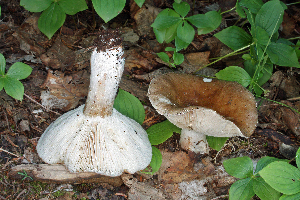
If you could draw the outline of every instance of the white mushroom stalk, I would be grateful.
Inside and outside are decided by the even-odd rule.
[[[39,155],[45,162],[50,164],[59,163],[64,163],[71,172],[94,172],[109,176],[118,176],[124,172],[134,173],[147,167],[151,161],[152,155],[152,149],[146,131],[135,121],[123,115],[113,108],[114,101],[124,68],[124,63],[123,52],[121,44],[122,40],[115,36],[115,32],[110,32],[99,36],[96,41],[97,46],[92,53],[91,58],[91,71],[90,86],[86,104],[66,113],[60,117],[48,127],[39,140],[37,147],[37,151]]]

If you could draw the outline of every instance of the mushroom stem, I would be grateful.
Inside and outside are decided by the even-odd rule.
[[[89,91],[87,99],[84,110],[84,115],[91,116],[99,116],[103,118],[111,115],[112,113],[114,101],[117,91],[119,83],[121,79],[124,68],[124,64],[123,51],[121,46],[115,46],[105,51],[100,50],[98,53],[97,48],[95,48],[91,56],[91,71]]]
[[[179,141],[181,148],[182,148],[189,151],[192,151],[196,153],[202,153],[200,154],[208,153],[209,151],[209,149],[205,134],[202,134],[193,130],[186,129],[182,129],[181,131],[180,142]]]

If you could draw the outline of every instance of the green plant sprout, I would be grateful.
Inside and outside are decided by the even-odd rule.
[[[41,32],[45,34],[50,40],[55,33],[64,23],[67,15],[74,15],[79,12],[88,9],[87,5],[86,0],[21,0],[19,4],[27,10],[31,12],[43,12],[39,18],[38,22],[38,26]],[[106,23],[118,15],[123,10],[125,6],[126,0],[92,0],[93,6],[96,12]],[[140,8],[146,0],[134,0]]]
[[[234,158],[224,161],[223,164],[226,171],[230,175],[240,179],[234,183],[232,185],[229,191],[229,199],[231,200],[250,199],[256,194],[260,199],[265,200],[291,200],[300,199],[300,173],[299,169],[300,165],[300,147],[296,154],[295,158],[297,167],[294,166],[288,163],[290,161],[267,156],[260,159],[257,164],[254,173],[253,170],[253,164],[251,159],[247,156],[243,157]]]
[[[22,181],[26,179],[27,178],[31,179],[32,181],[33,179],[33,178],[29,176],[25,170],[22,171],[24,172],[18,172],[18,174],[24,176],[22,179]]]
[[[165,51],[174,51],[173,58],[172,57],[173,62],[169,60],[168,56],[165,52],[161,52],[157,54],[163,61],[167,63],[173,67],[180,64],[184,61],[184,56],[179,51],[188,47],[188,45],[194,40],[195,31],[193,26],[197,27],[198,34],[205,34],[211,32],[217,28],[220,24],[222,20],[220,13],[213,11],[208,12],[205,14],[199,14],[188,17],[186,16],[190,10],[190,6],[187,2],[175,1],[173,5],[174,10],[169,8],[165,9],[159,13],[154,22],[151,26],[156,36],[157,41],[160,43],[164,42],[169,43],[175,40],[175,48],[166,47]]]
[[[31,73],[32,69],[29,65],[19,62],[14,63],[9,69],[5,75],[5,72],[6,62],[4,57],[1,53],[0,56],[0,91],[4,88],[5,92],[10,96],[18,100],[22,101],[24,93],[24,87],[22,83],[19,80],[27,78]]]

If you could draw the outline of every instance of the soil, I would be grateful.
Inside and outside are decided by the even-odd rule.
[[[180,134],[175,134],[164,143],[157,146],[163,154],[163,162],[160,170],[152,176],[139,172],[133,175],[125,174],[113,180],[100,177],[94,177],[87,180],[81,177],[67,181],[46,181],[35,174],[40,168],[30,169],[25,167],[12,173],[13,169],[18,166],[42,166],[43,162],[38,156],[35,149],[38,139],[48,126],[62,114],[85,103],[88,90],[90,69],[89,62],[91,52],[89,48],[99,30],[119,28],[123,32],[126,64],[120,87],[139,98],[144,104],[147,115],[143,125],[145,129],[166,119],[155,111],[147,97],[147,91],[150,80],[157,75],[172,71],[182,71],[189,74],[210,62],[212,58],[219,57],[229,52],[229,49],[212,35],[227,27],[238,22],[238,17],[235,12],[230,12],[225,15],[221,26],[212,33],[204,35],[196,35],[194,41],[187,49],[182,51],[188,61],[172,70],[155,55],[167,46],[157,42],[150,26],[159,11],[172,5],[172,1],[164,0],[147,1],[141,9],[132,1],[128,1],[125,8],[116,18],[106,23],[93,11],[91,1],[88,2],[89,9],[67,17],[65,23],[50,40],[38,30],[37,23],[40,13],[30,13],[19,5],[19,0],[1,0],[0,38],[0,51],[6,59],[7,70],[14,62],[24,62],[33,68],[31,75],[22,81],[25,89],[24,99],[20,102],[7,95],[4,90],[0,91],[0,199],[228,199],[229,186],[237,180],[228,175],[222,166],[222,162],[227,159],[242,156],[249,156],[255,164],[260,157],[269,156],[286,159],[293,159],[300,144],[300,115],[288,108],[277,103],[257,98],[259,117],[257,128],[250,138],[233,137],[229,139],[219,152],[211,149],[208,154],[201,155],[182,150],[179,145]],[[277,66],[272,77],[263,87],[270,91],[266,98],[286,104],[300,111],[300,69]],[[280,29],[280,36],[284,38],[300,37],[300,5],[296,4],[288,7],[285,12],[284,21]],[[196,1],[193,13],[203,13],[214,6],[224,11],[234,7],[236,1],[210,0],[208,1]],[[207,75],[231,65],[243,66],[241,56],[234,56],[218,62],[202,73]],[[193,0],[186,1],[193,6]]]

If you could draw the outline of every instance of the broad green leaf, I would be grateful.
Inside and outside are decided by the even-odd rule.
[[[195,33],[194,29],[187,21],[183,21],[183,23],[179,24],[177,28],[177,36],[178,38],[186,43],[190,44],[193,41]]]
[[[299,148],[296,153],[296,158],[295,156],[297,166],[300,170],[300,148]]]
[[[236,3],[235,7],[236,5],[236,11],[241,18],[246,18],[246,15],[243,9],[240,5],[239,1],[237,0]]]
[[[215,150],[220,151],[226,142],[228,138],[229,137],[220,137],[206,136],[207,141],[209,145],[209,147],[210,147]]]
[[[85,0],[60,0],[58,3],[61,7],[64,12],[69,15],[73,15],[77,13],[78,12],[88,9],[87,5]]]
[[[4,88],[6,93],[10,96],[18,100],[22,101],[24,93],[24,87],[22,83],[20,81],[13,78],[7,77],[6,77],[1,80],[4,80]]]
[[[259,172],[260,176],[272,187],[276,190],[284,194],[289,194],[287,195],[295,194],[299,192],[300,192],[300,171],[295,167],[283,161],[276,161],[271,163],[264,168]]]
[[[266,51],[272,62],[272,63],[276,64],[280,66],[284,66],[295,67],[300,68],[300,64],[299,64],[297,56],[295,50],[291,47],[285,44],[280,43],[276,43],[272,42],[272,44],[271,42],[267,48],[267,51]]]
[[[177,33],[177,27],[181,20],[177,23],[165,29],[160,29],[153,28],[153,30],[156,36],[156,38],[159,43],[163,43],[165,40],[167,44],[174,40]],[[158,20],[162,20],[167,16],[171,16],[175,17],[180,18],[179,14],[177,14],[174,10],[170,9],[166,9],[159,13],[156,19],[158,18]]]
[[[300,40],[298,40],[296,44],[296,46],[295,51],[298,59],[300,59]]]
[[[126,0],[92,0],[93,5],[95,10],[97,13],[105,22],[106,23],[121,13],[121,12],[125,6]]]
[[[4,56],[2,56],[4,55],[0,53],[0,75],[4,75],[5,73],[6,61]]]
[[[157,54],[161,60],[167,63],[169,63],[169,56],[164,52],[161,52],[157,53]]]
[[[152,174],[153,174],[158,171],[162,163],[162,155],[160,151],[160,150],[153,146],[152,147],[152,159],[150,163],[151,169],[152,167]]]
[[[0,92],[3,88],[5,83],[5,77],[1,77],[0,75]]]
[[[221,23],[222,19],[222,17],[219,12],[214,11],[210,11],[204,14],[199,14],[191,16],[185,19],[187,20],[191,23],[198,28],[198,34],[206,34],[211,32],[217,28],[218,28]]]
[[[278,200],[281,195],[280,192],[277,191],[269,185],[260,177],[257,177],[253,179],[253,189],[256,195],[262,200]]]
[[[280,0],[273,0],[264,4],[259,11],[256,16],[255,20],[256,26],[260,26],[262,28],[271,36],[276,32],[277,32],[281,23],[282,23],[284,10],[283,9],[279,1]]]
[[[276,43],[280,43],[285,44],[289,46],[293,46],[294,44],[294,43],[284,38],[279,38],[276,42]]]
[[[173,10],[169,9],[165,9],[165,10],[159,13],[156,18],[153,24],[151,24],[151,27],[158,29],[166,29],[170,27],[175,24],[180,23],[178,22],[182,21],[179,15],[177,14],[179,16],[173,16],[172,12],[174,12]]]
[[[138,98],[128,92],[121,89],[120,88],[117,96],[114,102],[114,108],[124,115],[136,121],[140,124],[141,124],[144,122],[145,116],[145,111],[143,106],[139,100]]]
[[[156,145],[160,144],[164,142],[173,135],[173,132],[180,133],[181,131],[182,130],[167,120],[164,121],[153,125],[151,127],[146,130],[147,131],[149,140],[152,145]]]
[[[256,36],[255,38],[259,44],[267,46],[270,41],[270,38],[268,34],[265,30],[258,26],[256,28]]]
[[[276,161],[284,161],[284,160],[273,157],[266,156],[266,157],[261,158],[258,162],[256,168],[255,173],[257,173],[269,164]],[[285,161],[288,162],[288,160]]]
[[[182,16],[180,17],[185,17],[188,13],[190,9],[190,5],[186,2],[177,3],[175,2],[174,1],[173,6],[174,10],[179,14]]]
[[[54,34],[63,24],[65,20],[66,16],[66,14],[65,13],[57,3],[52,3],[51,6],[44,11],[43,12],[40,16],[39,20],[38,21],[38,26],[41,32],[43,33],[50,39]]]
[[[250,84],[251,80],[251,78],[247,72],[242,68],[237,66],[229,66],[222,70],[220,70],[217,74],[216,72],[216,77],[219,79],[229,81],[234,81],[239,83],[245,87],[246,87]]]
[[[27,78],[31,73],[32,72],[32,68],[28,65],[21,62],[17,62],[13,64],[9,69],[6,75],[10,77],[11,78],[13,78],[19,80]]]
[[[242,179],[243,178],[251,177],[253,174],[253,165],[252,161],[249,157],[245,156],[243,157],[241,157],[229,159],[224,161],[223,164],[224,167],[227,173],[234,177]]]
[[[180,53],[174,52],[173,56],[174,64],[176,65],[180,65],[184,60],[184,55]]]
[[[135,0],[135,3],[141,8],[145,1],[146,0]]]
[[[21,0],[20,3],[20,5],[24,7],[27,10],[31,12],[41,12],[47,9],[53,2],[52,0]]]
[[[300,198],[300,193],[295,193],[297,194],[289,195],[285,195],[285,194],[280,197],[279,200],[299,200]]]
[[[178,52],[183,49],[187,48],[190,43],[187,43],[182,40],[178,37],[176,35],[175,40],[176,52]]]
[[[260,10],[263,5],[264,4],[262,0],[240,0],[239,5],[245,7],[249,9],[252,13],[257,14],[259,10]]]
[[[255,194],[253,190],[253,179],[251,178],[245,178],[247,179],[242,179],[237,181],[231,185],[229,192],[229,199],[232,200],[250,200]]]
[[[241,28],[236,26],[231,26],[214,35],[216,37],[222,42],[229,47],[234,50],[237,50],[241,48],[250,44],[251,44],[252,38],[248,33]]]

